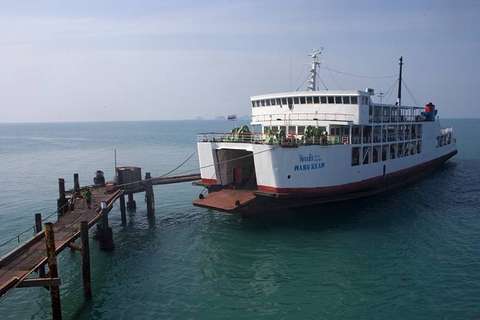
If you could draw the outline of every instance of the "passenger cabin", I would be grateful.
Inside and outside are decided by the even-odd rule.
[[[373,143],[385,141],[394,137],[407,137],[416,136],[421,133],[421,122],[435,120],[434,106],[430,103],[425,108],[398,105],[372,103],[373,88],[363,91],[352,90],[332,91],[308,91],[270,94],[251,97],[252,115],[252,125],[254,132],[266,136],[284,131],[286,137],[297,141],[302,140],[308,127],[318,128],[324,135],[326,144],[350,144]]]

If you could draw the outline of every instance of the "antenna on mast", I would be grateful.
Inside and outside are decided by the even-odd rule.
[[[307,89],[311,91],[317,91],[317,69],[320,65],[320,56],[323,52],[323,48],[319,48],[321,49],[313,50],[312,53],[308,55],[312,58],[312,62],[310,72],[310,76],[308,82]]]
[[[402,80],[402,73],[403,61],[403,57],[401,56],[399,60],[399,80],[398,89],[397,104],[400,108],[401,104],[401,98]]]

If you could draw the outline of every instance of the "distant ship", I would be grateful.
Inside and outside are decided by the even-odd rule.
[[[198,206],[229,212],[252,212],[313,205],[329,202],[348,200],[380,193],[416,180],[428,172],[439,166],[457,153],[456,142],[452,128],[441,128],[435,104],[429,103],[422,107],[402,105],[402,74],[403,58],[399,60],[398,94],[396,104],[379,104],[372,101],[374,89],[358,90],[317,90],[317,77],[321,51],[315,51],[311,54],[312,60],[307,90],[254,96],[250,98],[252,111],[251,130],[246,126],[234,129],[229,133],[213,133],[199,134],[197,147],[201,174],[201,184],[208,190],[208,194],[202,193],[193,203]]]

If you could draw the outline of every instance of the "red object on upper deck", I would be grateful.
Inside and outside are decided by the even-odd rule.
[[[429,102],[429,103],[425,105],[425,112],[431,113],[432,112],[435,110],[435,105],[431,102]]]

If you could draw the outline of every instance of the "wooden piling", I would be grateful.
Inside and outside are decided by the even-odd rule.
[[[134,199],[133,193],[128,193],[127,209],[131,210],[135,210],[136,208],[136,203]]]
[[[65,182],[63,178],[59,178],[58,180],[59,192],[59,197],[57,201],[57,211],[59,218],[65,211],[66,213],[66,205],[65,186]]]
[[[42,220],[41,213],[36,213],[35,216],[35,229],[36,233],[38,233],[42,231]],[[38,268],[38,274],[40,278],[45,278],[45,266],[43,265]]]
[[[124,227],[127,223],[126,216],[126,210],[125,197],[126,196],[122,195],[120,197],[120,204],[121,218],[122,224]]]
[[[109,225],[108,216],[108,212],[104,211],[102,214],[99,231],[100,229],[100,234],[99,239],[100,241],[99,245],[101,250],[108,251],[110,251],[114,249],[113,237],[113,232],[111,228]]]
[[[90,263],[89,240],[88,232],[89,230],[87,221],[82,221],[80,225],[80,232],[82,247],[81,254],[82,252],[82,275],[84,291],[84,295],[86,299],[91,299],[92,297],[91,282]]]
[[[74,192],[77,194],[81,193],[80,192],[79,175],[78,173],[74,173]]]
[[[145,177],[145,197],[147,205],[147,215],[150,217],[154,216],[154,195],[153,188],[151,180],[151,176],[150,172],[146,172]]]
[[[55,241],[53,227],[53,223],[45,223],[45,235],[47,255],[48,273],[48,278],[58,278],[58,274],[56,254]],[[58,285],[52,285],[50,288],[51,301],[52,309],[52,319],[57,320],[62,320],[61,306],[60,295],[60,290]]]

